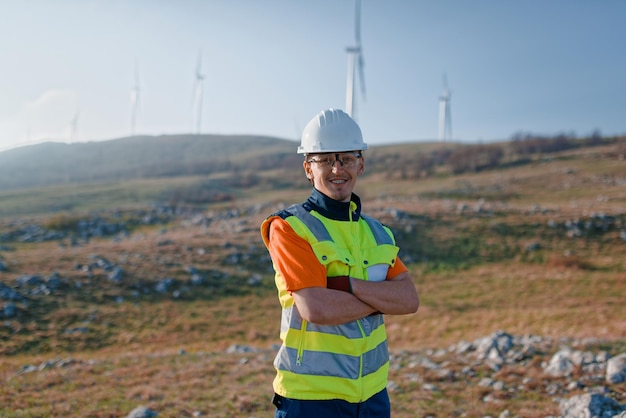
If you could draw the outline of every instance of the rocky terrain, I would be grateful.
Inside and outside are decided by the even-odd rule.
[[[362,179],[365,212],[385,222],[395,233],[403,261],[409,265],[423,303],[415,316],[387,317],[391,360],[389,389],[396,418],[413,417],[599,417],[626,417],[625,357],[626,225],[623,160],[603,150],[586,153],[579,151],[491,171],[452,176],[432,174],[429,180],[374,175]],[[0,381],[0,416],[100,417],[189,416],[236,417],[271,416],[272,359],[277,348],[279,311],[269,258],[257,230],[266,215],[306,196],[306,189],[268,191],[253,188],[256,197],[204,205],[178,200],[131,209],[104,208],[83,213],[73,211],[0,217]],[[25,192],[4,209],[13,212],[32,196]],[[113,188],[106,187],[97,202],[106,202]],[[229,189],[230,197],[241,196],[241,190]],[[189,185],[188,196],[203,188]],[[56,199],[54,189],[45,196]]]
[[[601,341],[583,341],[563,338],[557,341],[536,335],[512,335],[503,331],[498,331],[471,342],[463,341],[446,348],[392,352],[391,360],[391,379],[388,386],[392,399],[400,393],[411,391],[424,396],[445,395],[451,386],[479,388],[480,402],[493,405],[497,408],[507,398],[538,396],[550,398],[559,414],[534,411],[531,416],[551,418],[581,418],[585,417],[612,418],[626,418],[626,352],[612,356],[606,351],[589,351],[578,347],[601,345]],[[46,373],[50,369],[92,368],[97,360],[82,361],[68,357],[61,359],[50,359],[36,365],[26,364],[12,374],[8,379],[17,379],[26,374]],[[247,364],[253,362],[264,362],[273,356],[277,347],[262,349],[244,345],[233,345],[218,355],[237,359],[233,367],[245,369]],[[139,406],[129,413],[127,417],[144,418],[157,416],[158,412],[144,406]],[[498,418],[518,417],[522,418],[530,415],[516,413],[502,407]],[[192,416],[214,416],[209,412],[193,411]],[[457,416],[473,416],[465,414],[460,408]],[[190,356],[187,352],[181,351],[178,356]],[[210,356],[210,353],[195,353],[199,356]],[[427,416],[441,416],[435,413]]]

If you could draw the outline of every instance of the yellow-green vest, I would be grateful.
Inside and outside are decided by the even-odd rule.
[[[387,383],[389,364],[387,341],[383,315],[377,314],[339,325],[320,325],[308,322],[301,317],[292,297],[286,290],[280,272],[276,271],[276,283],[282,308],[282,315],[280,336],[283,343],[274,361],[277,372],[273,388],[279,395],[289,398],[307,400],[341,399],[354,403],[364,401],[385,388]],[[391,231],[373,218],[361,214],[358,221],[338,221],[326,218],[315,211],[308,212],[302,205],[295,205],[285,210],[292,215],[284,218],[297,234],[309,242],[318,260],[327,269],[327,277],[344,276],[367,280],[367,267],[383,264],[392,266],[396,259],[398,250]],[[262,234],[267,245],[271,216],[262,224]]]

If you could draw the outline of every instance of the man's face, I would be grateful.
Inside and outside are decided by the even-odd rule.
[[[356,178],[364,172],[364,159],[359,151],[353,152],[308,154],[303,164],[306,175],[312,182],[315,188],[327,196],[335,200],[345,202],[350,201],[351,195],[356,183]]]

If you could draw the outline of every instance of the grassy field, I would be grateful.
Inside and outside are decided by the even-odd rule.
[[[235,200],[205,207],[205,215],[238,208],[239,212],[229,218],[218,218],[206,225],[176,219],[169,224],[138,226],[124,239],[98,238],[77,246],[61,245],[56,241],[39,243],[5,242],[0,257],[8,269],[0,274],[0,282],[12,286],[22,274],[47,276],[57,271],[65,283],[50,295],[32,295],[27,303],[18,303],[18,317],[4,319],[0,332],[0,417],[123,417],[140,404],[167,416],[256,417],[271,416],[272,361],[278,339],[280,312],[269,263],[257,229],[262,219],[282,204],[304,200],[308,188],[269,190],[262,180],[253,188],[232,191]],[[415,315],[386,318],[391,353],[419,353],[492,334],[497,329],[513,334],[590,340],[588,349],[602,349],[616,355],[626,350],[626,242],[621,234],[626,228],[626,161],[606,157],[606,148],[564,153],[526,165],[463,175],[389,181],[382,172],[363,176],[358,187],[366,210],[393,228],[421,297],[421,308]],[[393,417],[498,416],[504,409],[525,418],[559,414],[554,399],[547,394],[539,358],[524,372],[538,381],[537,387],[515,394],[500,394],[496,402],[484,402],[485,389],[463,380],[448,381],[424,369],[391,368]],[[0,224],[0,236],[15,227],[19,207],[30,207],[30,217],[41,221],[66,210],[75,216],[92,205],[105,213],[117,207],[138,207],[174,188],[196,187],[201,178],[132,183],[2,194],[0,213],[8,214]],[[203,286],[181,286],[176,296],[146,290],[167,277],[186,284],[190,265],[209,278]],[[79,266],[89,264],[97,255],[125,269],[121,283],[107,279],[107,272],[95,270],[90,278]],[[500,373],[504,382],[523,372],[508,368]],[[435,392],[422,389],[425,383],[436,383],[442,390]],[[466,366],[449,359],[450,369],[459,370]],[[60,201],[51,206],[53,195]]]

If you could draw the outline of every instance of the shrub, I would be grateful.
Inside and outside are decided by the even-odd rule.
[[[72,230],[76,230],[78,225],[81,220],[78,216],[73,215],[66,213],[58,213],[46,219],[43,224],[43,227],[49,230],[64,231]]]

